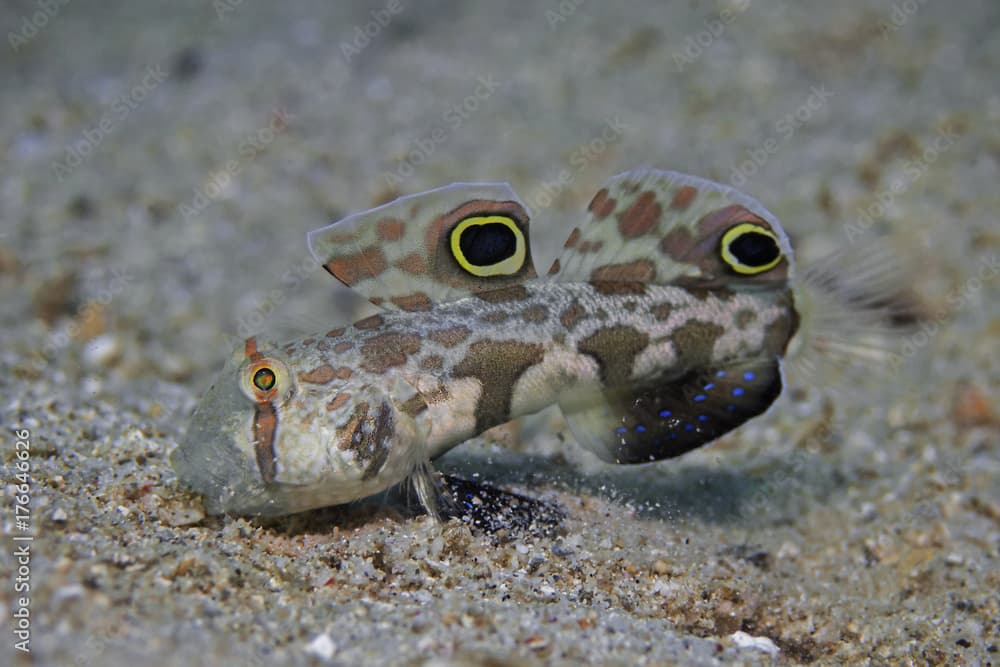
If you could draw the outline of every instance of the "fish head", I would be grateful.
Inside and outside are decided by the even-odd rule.
[[[352,501],[379,492],[402,480],[416,464],[422,438],[411,415],[391,397],[414,393],[405,379],[397,375],[378,378],[325,364],[318,365],[309,355],[284,354],[280,347],[259,343],[251,337],[230,358],[219,376],[199,402],[183,440],[171,456],[171,463],[181,482],[204,496],[209,513],[279,515]]]

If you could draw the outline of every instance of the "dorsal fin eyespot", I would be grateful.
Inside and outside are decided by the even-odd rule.
[[[648,170],[627,172],[609,179],[588,205],[590,220],[572,230],[563,250],[548,272],[549,279],[558,282],[574,282],[592,280],[595,274],[603,273],[622,281],[633,281],[632,275],[616,267],[633,266],[640,259],[653,266],[642,281],[659,284],[673,284],[681,280],[690,285],[700,281],[709,286],[729,281],[786,283],[790,275],[791,247],[776,218],[753,199],[731,188],[707,180],[668,171]],[[754,261],[757,255],[768,255],[768,249],[763,242],[748,237],[732,249],[729,241],[724,249],[720,239],[733,227],[744,223],[758,226],[760,232],[773,240],[778,256],[770,256],[767,261]]]
[[[531,254],[528,210],[506,183],[456,183],[435,190],[399,198],[380,207],[352,215],[335,224],[310,232],[308,242],[312,254],[333,276],[381,307],[389,309],[427,310],[431,305],[522,283],[536,277]]]

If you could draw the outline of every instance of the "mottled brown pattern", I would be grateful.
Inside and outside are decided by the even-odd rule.
[[[433,371],[440,370],[443,366],[443,358],[438,355],[428,355],[420,360],[419,366],[423,370]]]
[[[384,333],[366,340],[360,351],[363,358],[362,367],[367,371],[375,373],[384,373],[390,368],[400,366],[406,363],[408,356],[417,353],[420,348],[420,338],[416,334],[402,333]]]
[[[590,281],[590,284],[597,293],[604,295],[623,295],[627,294],[638,295],[643,295],[646,291],[645,283],[635,282],[609,281]]]
[[[413,252],[405,256],[394,264],[395,266],[407,273],[415,275],[424,275],[428,273],[428,269],[425,258],[421,253]]]
[[[524,309],[521,313],[521,318],[528,323],[541,323],[546,321],[548,317],[548,310],[545,306],[539,305],[534,305]]]
[[[355,322],[353,326],[358,329],[363,330],[368,330],[377,328],[383,326],[385,322],[384,318],[381,314],[376,314]]]
[[[342,336],[346,331],[346,327],[338,327],[327,332],[326,337],[334,338]]]
[[[590,275],[590,280],[594,282],[629,282],[650,283],[655,279],[656,273],[655,264],[648,260],[637,260],[633,262],[618,264],[609,264],[595,268]]]
[[[694,186],[687,185],[679,188],[675,191],[670,204],[671,209],[682,211],[687,209],[698,194],[698,190]]]
[[[417,292],[409,295],[394,297],[390,300],[401,309],[407,311],[428,311],[432,309],[433,305],[431,300],[427,294],[422,292]]]
[[[311,370],[297,375],[299,381],[312,384],[326,384],[333,380],[336,376],[336,372],[334,368],[328,364],[323,364]]]
[[[337,379],[344,380],[349,379],[353,375],[353,371],[350,367],[342,366],[336,369],[334,374]]]
[[[377,246],[370,246],[359,253],[331,259],[324,266],[329,273],[346,285],[350,286],[362,279],[376,276],[386,269],[388,265],[383,251]]]
[[[571,249],[575,248],[579,241],[581,237],[581,233],[579,229],[575,227],[571,232],[564,244],[564,248]]]
[[[657,321],[666,321],[670,316],[674,310],[674,305],[670,303],[655,304],[650,310]]]
[[[560,322],[565,329],[569,331],[573,330],[578,322],[586,315],[586,311],[575,298],[574,300],[560,315]]]
[[[654,192],[644,191],[630,207],[618,215],[618,225],[619,231],[623,237],[628,239],[640,237],[652,230],[658,223],[662,214],[662,207],[658,201]]]
[[[415,394],[414,396],[400,404],[400,410],[405,414],[411,417],[415,417],[427,410],[428,406],[427,403],[420,394]]]
[[[500,303],[523,300],[528,297],[528,291],[526,287],[522,285],[513,285],[508,287],[477,293],[475,296],[484,301],[491,303]]]
[[[764,347],[767,351],[776,355],[784,355],[790,339],[794,336],[798,329],[800,316],[795,309],[793,294],[789,291],[786,298],[782,300],[781,305],[787,307],[787,311],[780,316],[765,329]]]
[[[679,363],[689,368],[704,366],[711,362],[716,340],[725,332],[724,328],[715,323],[696,320],[690,320],[674,330],[670,337]]]
[[[465,341],[472,333],[471,329],[463,325],[459,325],[445,329],[434,331],[429,334],[429,338],[433,341],[445,347],[451,348]]]
[[[319,341],[316,345],[316,349],[320,351],[325,352],[330,350],[330,342],[325,339]]]
[[[349,341],[341,341],[334,346],[333,351],[336,353],[343,353],[349,350],[353,347],[353,343]]]
[[[508,320],[512,314],[508,312],[496,310],[498,311],[490,311],[480,316],[480,321],[490,324],[499,324]]]
[[[602,220],[608,217],[614,210],[617,203],[615,199],[608,196],[608,190],[605,188],[599,191],[591,201],[588,207],[595,219]]]
[[[403,235],[405,227],[402,221],[394,218],[387,218],[378,222],[376,226],[376,232],[379,239],[384,242],[390,242],[399,240]]]
[[[349,420],[341,429],[341,435],[338,445],[339,449],[353,452],[358,463],[365,466],[362,476],[362,480],[370,479],[375,476],[387,460],[391,447],[394,421],[391,406],[386,402],[382,402],[376,415],[370,415],[368,403],[360,403]]]
[[[695,244],[694,238],[690,230],[684,227],[680,227],[670,230],[660,241],[659,248],[661,252],[676,261],[684,261],[688,256]]]
[[[335,410],[344,405],[350,398],[350,394],[345,392],[340,392],[329,402],[327,403],[326,408],[329,412]]]
[[[308,338],[307,338],[302,341],[302,345],[306,347],[313,345],[315,341],[315,339],[311,337],[310,337]]]
[[[742,309],[737,311],[734,317],[734,322],[737,328],[741,330],[745,329],[757,320],[757,312],[751,309]]]
[[[491,427],[509,420],[512,395],[516,382],[527,369],[541,362],[544,356],[542,345],[510,340],[506,341],[485,340],[472,344],[466,357],[454,368],[453,375],[458,378],[471,377],[480,381],[482,391],[475,409],[476,427],[478,433]]]
[[[630,382],[635,359],[649,344],[649,335],[630,326],[617,325],[598,330],[580,342],[577,347],[580,353],[593,357],[598,365],[601,378],[606,386],[614,388],[626,386]]]
[[[548,272],[550,276],[558,274],[561,269],[561,264],[558,258],[553,261],[553,263]]]
[[[578,244],[576,251],[581,254],[595,253],[600,251],[604,247],[604,242],[599,240],[593,241],[584,241]]]

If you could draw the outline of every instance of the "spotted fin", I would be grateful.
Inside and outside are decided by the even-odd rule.
[[[604,460],[617,463],[644,463],[677,456],[708,443],[767,410],[782,391],[780,363],[776,358],[727,364],[725,368],[694,372],[634,389],[606,393],[561,406],[576,439]]]
[[[419,311],[430,309],[432,305],[520,283],[535,277],[529,241],[529,218],[526,208],[506,183],[455,183],[438,189],[400,198],[382,206],[350,216],[332,225],[310,232],[307,237],[311,253],[336,279],[356,290],[375,304],[388,309]]]
[[[708,287],[730,285],[733,281],[748,282],[787,280],[791,273],[791,246],[777,219],[754,199],[727,186],[703,179],[675,172],[658,170],[639,170],[620,174],[607,181],[588,205],[589,219],[570,234],[562,252],[549,270],[549,279],[559,282],[595,282],[671,284]],[[746,249],[734,245],[732,254],[726,244],[738,221],[747,223],[747,228],[756,233],[742,240],[762,242]],[[773,256],[775,262],[756,262],[756,266],[740,265],[738,255],[746,250],[757,253],[756,260]]]

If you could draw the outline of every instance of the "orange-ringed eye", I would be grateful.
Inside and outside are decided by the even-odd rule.
[[[274,371],[267,367],[262,367],[255,372],[252,381],[254,386],[261,391],[268,391],[272,389],[276,382],[276,377]]]

